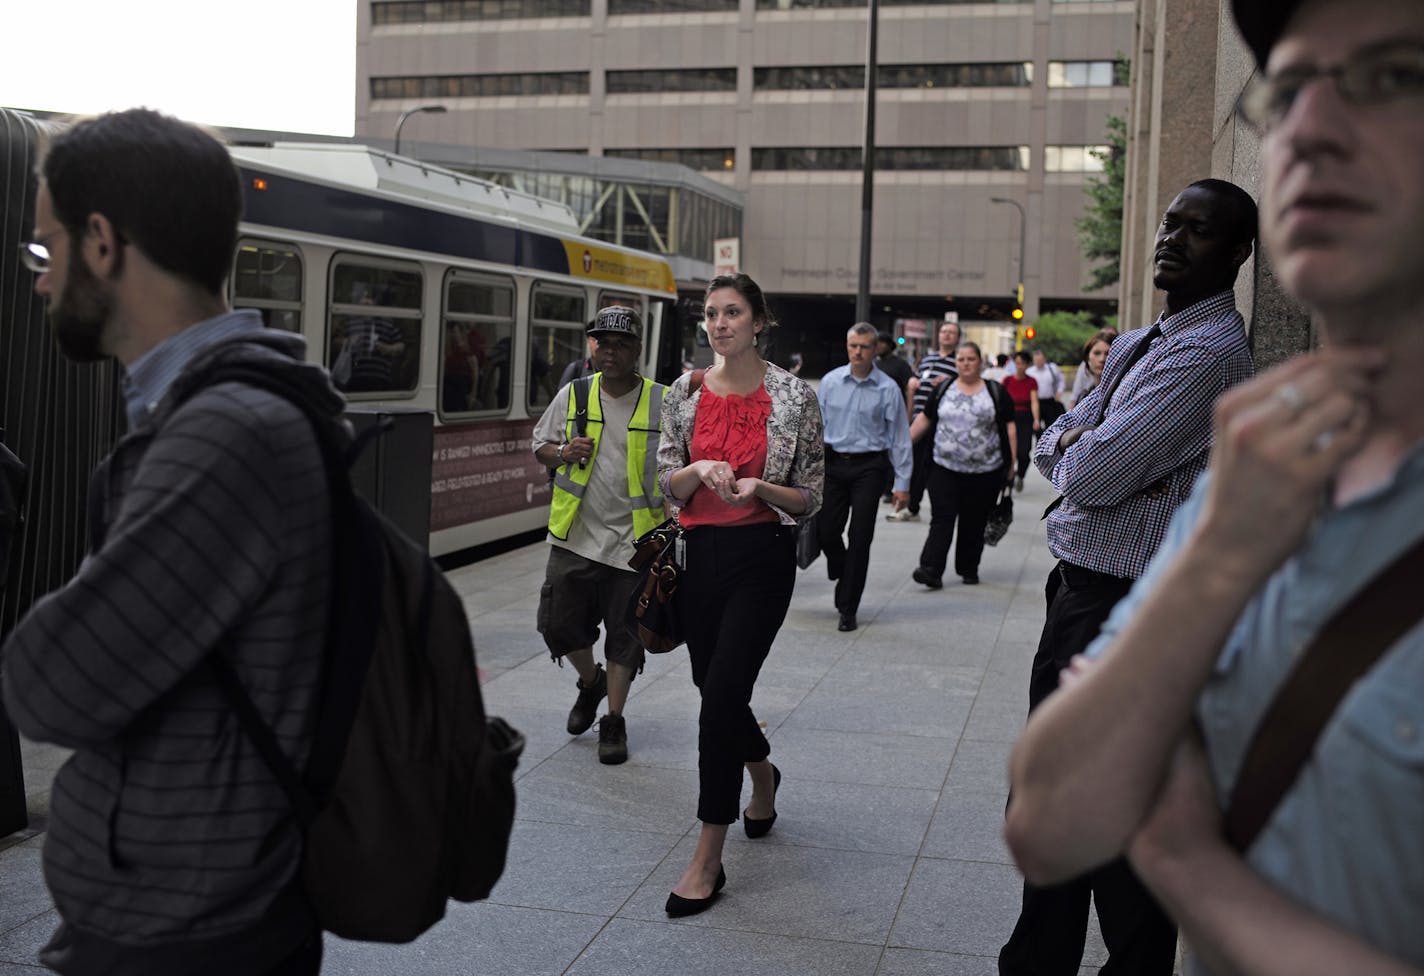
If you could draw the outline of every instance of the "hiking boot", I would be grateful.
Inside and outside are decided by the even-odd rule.
[[[598,706],[607,694],[607,674],[601,665],[596,665],[596,676],[590,685],[586,687],[582,678],[575,684],[579,691],[577,699],[568,716],[567,730],[570,735],[579,735],[591,728],[598,714]]]
[[[599,761],[603,764],[621,764],[628,759],[626,724],[622,715],[608,713],[600,720],[598,752]]]

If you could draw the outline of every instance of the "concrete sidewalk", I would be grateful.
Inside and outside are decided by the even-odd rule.
[[[800,574],[790,613],[757,685],[753,707],[767,724],[774,759],[783,772],[776,828],[765,838],[752,842],[733,824],[724,858],[728,881],[723,897],[706,913],[674,922],[661,909],[695,842],[697,699],[683,650],[651,658],[626,707],[631,759],[622,767],[597,763],[595,730],[573,739],[563,731],[577,676],[552,664],[533,625],[547,547],[530,546],[450,574],[470,609],[489,710],[510,720],[529,740],[519,772],[519,814],[506,873],[489,902],[451,906],[447,920],[408,947],[328,941],[324,973],[624,976],[673,974],[811,976],[988,976],[1016,918],[1021,881],[1000,839],[1007,753],[1025,717],[1028,670],[1044,617],[1043,582],[1052,564],[1038,516],[1053,495],[1045,480],[1032,472],[1008,538],[984,554],[979,587],[963,586],[950,574],[943,590],[930,592],[910,580],[928,523],[878,523],[859,631],[840,634],[823,560]],[[0,976],[35,973],[34,953],[56,924],[38,869],[48,782],[63,753],[25,744],[26,775],[38,831],[0,842],[0,936]],[[1085,964],[1092,973],[1106,956],[1093,924]]]

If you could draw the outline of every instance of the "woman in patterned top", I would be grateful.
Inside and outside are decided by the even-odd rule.
[[[663,432],[657,461],[663,496],[680,509],[679,518],[686,531],[684,571],[676,596],[685,626],[693,679],[702,697],[699,721],[699,817],[703,827],[691,861],[669,896],[665,911],[676,918],[708,909],[727,880],[720,861],[728,827],[737,818],[744,766],[753,781],[750,804],[742,814],[747,837],[763,837],[776,819],[775,796],[781,773],[769,760],[770,746],[750,707],[753,685],[788,609],[796,574],[794,550],[797,519],[810,517],[820,505],[825,472],[821,411],[811,386],[761,358],[767,330],[774,325],[760,288],[746,274],[714,277],[706,295],[705,328],[720,362],[702,375],[686,374],[672,384],[663,405]]]
[[[967,341],[956,348],[956,365],[959,375],[937,398],[932,398],[911,424],[911,438],[916,441],[933,430],[933,459],[929,487],[932,510],[931,526],[912,579],[932,589],[940,589],[957,518],[960,537],[955,552],[955,570],[965,584],[977,584],[979,564],[984,546],[984,528],[999,491],[1012,482],[1015,470],[1015,409],[1013,399],[1000,383],[981,378],[982,354],[976,344]]]

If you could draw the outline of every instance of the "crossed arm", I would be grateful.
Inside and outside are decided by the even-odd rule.
[[[1250,598],[1302,542],[1329,486],[1365,441],[1369,419],[1368,387],[1379,360],[1363,350],[1332,350],[1295,361],[1223,396],[1217,408],[1212,474],[1198,519],[1175,553],[1151,571],[1150,587],[1096,663],[1042,705],[1031,718],[1010,760],[1012,794],[1005,835],[1028,879],[1041,884],[1069,878],[1126,851],[1138,873],[1187,932],[1194,947],[1217,973],[1406,973],[1410,970],[1270,888],[1221,840],[1217,802],[1203,758],[1190,733],[1192,708],[1231,629]],[[1280,394],[1288,384],[1299,396]]]

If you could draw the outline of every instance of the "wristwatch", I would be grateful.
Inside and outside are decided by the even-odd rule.
[[[565,449],[567,445],[564,443],[560,443],[557,452],[557,458],[561,463],[565,461]]]

